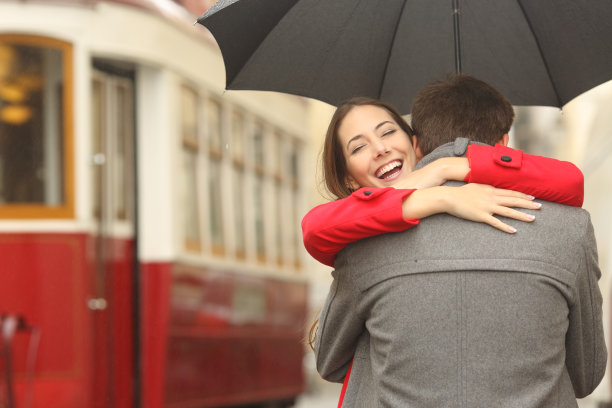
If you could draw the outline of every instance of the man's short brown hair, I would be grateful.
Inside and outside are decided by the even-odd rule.
[[[511,104],[500,92],[486,83],[468,75],[453,75],[444,80],[434,82],[424,87],[417,95],[412,103],[411,114],[411,124],[419,143],[423,155],[427,155],[436,148],[442,145],[453,141],[458,137],[464,137],[471,140],[493,145],[505,134],[510,130],[514,117],[514,112]]]

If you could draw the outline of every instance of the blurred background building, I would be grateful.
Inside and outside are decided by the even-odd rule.
[[[273,92],[224,91],[224,64],[212,35],[194,22],[213,0],[66,0],[0,1],[0,306],[2,341],[0,357],[0,407],[203,407],[244,405],[317,407],[334,406],[340,387],[319,380],[305,338],[331,283],[330,269],[311,259],[302,248],[300,220],[308,209],[327,200],[318,169],[320,147],[333,108],[320,102]],[[586,180],[585,208],[591,212],[598,238],[602,271],[601,287],[608,303],[610,227],[606,212],[612,199],[609,189],[612,116],[612,84],[606,84],[576,99],[563,109],[518,107],[512,145],[530,152],[572,161],[584,171]],[[609,377],[586,403],[610,401]],[[606,303],[606,330],[610,306]]]
[[[585,180],[585,198],[583,207],[590,212],[598,245],[599,262],[602,273],[600,284],[604,300],[604,326],[608,348],[610,351],[610,320],[611,316],[610,289],[611,284],[612,222],[609,213],[612,203],[612,141],[610,137],[612,130],[612,82],[607,82],[579,96],[560,109],[540,107],[524,107],[516,108],[516,117],[511,136],[512,146],[533,154],[543,155],[573,162],[582,170]],[[581,406],[596,406],[595,403],[610,403],[612,399],[610,391],[610,370],[608,369],[603,381],[593,394],[581,402]]]

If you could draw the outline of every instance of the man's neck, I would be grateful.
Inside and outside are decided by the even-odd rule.
[[[454,142],[450,142],[440,146],[427,155],[423,157],[421,161],[417,164],[416,169],[419,169],[436,160],[440,158],[447,157],[464,157],[466,154],[468,144],[477,144],[486,145],[483,143],[471,141],[466,138],[457,138]]]

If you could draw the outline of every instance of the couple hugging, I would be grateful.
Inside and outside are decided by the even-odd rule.
[[[328,381],[343,382],[339,407],[577,407],[576,399],[590,394],[602,379],[608,358],[604,341],[596,243],[589,214],[580,208],[583,198],[583,176],[572,163],[530,155],[507,147],[509,130],[514,117],[512,106],[496,89],[470,76],[459,75],[427,85],[412,102],[412,129],[392,106],[377,100],[356,97],[338,107],[329,126],[323,152],[324,178],[329,191],[339,199],[314,208],[302,220],[305,247],[314,258],[334,268],[331,289],[311,335],[319,374]],[[522,221],[517,232],[514,221]]]

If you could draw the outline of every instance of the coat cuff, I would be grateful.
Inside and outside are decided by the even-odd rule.
[[[467,156],[471,170],[465,181],[472,183],[490,184],[496,187],[518,191],[529,194],[541,199],[579,207],[583,204],[584,192],[584,180],[582,172],[572,163],[545,157],[526,154],[519,150],[500,145],[490,146],[473,144],[468,147]]]

